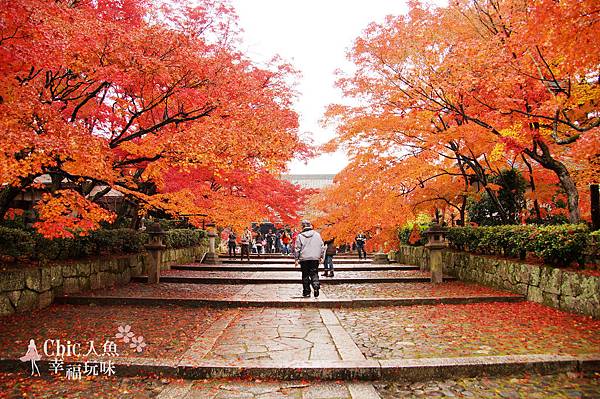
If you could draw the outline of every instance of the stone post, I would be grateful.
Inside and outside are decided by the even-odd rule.
[[[377,252],[373,254],[373,264],[388,264],[389,262],[387,255],[383,251],[383,246],[380,242]],[[380,227],[377,227],[376,232],[377,235],[379,235],[381,231]]]
[[[166,247],[163,243],[163,238],[166,233],[163,231],[158,222],[151,224],[146,230],[150,238],[148,243],[145,247],[151,255],[152,260],[148,268],[148,283],[153,284],[159,283],[160,277],[160,273],[162,262],[162,250]]]
[[[217,235],[212,229],[208,232],[209,242],[209,252],[205,255],[203,263],[208,264],[220,264],[221,262],[216,252],[215,240],[217,236]]]
[[[373,264],[388,264],[389,262],[388,255],[380,251],[381,252],[374,253],[373,256]]]
[[[442,255],[444,250],[447,246],[447,243],[445,239],[446,229],[436,223],[423,233],[428,237],[428,242],[424,247],[428,249],[429,255],[429,267],[431,274],[431,282],[435,284],[443,282],[443,268]]]

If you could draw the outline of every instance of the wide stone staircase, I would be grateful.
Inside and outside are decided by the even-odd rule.
[[[279,254],[253,255],[247,260],[221,258],[222,264],[210,265],[198,263],[176,265],[161,273],[160,284],[147,284],[147,276],[138,276],[125,286],[64,296],[57,299],[58,306],[108,311],[107,320],[111,320],[111,312],[126,305],[135,311],[136,318],[129,323],[157,320],[155,313],[176,314],[181,322],[169,322],[167,317],[157,333],[144,335],[149,348],[142,353],[114,359],[120,376],[133,376],[143,373],[155,373],[184,381],[163,390],[161,398],[204,397],[198,380],[217,381],[236,379],[263,381],[298,392],[308,388],[285,381],[313,381],[308,384],[335,391],[342,385],[347,398],[379,398],[372,381],[395,381],[412,382],[487,375],[504,375],[516,373],[547,373],[598,370],[600,334],[593,327],[588,335],[583,333],[580,317],[557,311],[549,313],[543,306],[525,301],[522,296],[460,281],[447,275],[442,284],[431,284],[429,274],[415,266],[392,263],[376,265],[371,257],[360,261],[355,254],[339,254],[334,257],[335,277],[321,277],[321,296],[303,299],[299,269],[291,257]],[[180,339],[166,343],[160,329],[170,336],[176,328]],[[325,381],[338,381],[332,385]]]

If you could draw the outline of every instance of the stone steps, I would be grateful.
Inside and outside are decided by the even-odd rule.
[[[421,381],[450,378],[509,375],[522,372],[545,374],[564,372],[576,372],[597,371],[600,367],[600,354],[589,354],[578,356],[541,355],[486,356],[478,357],[371,360],[350,360],[330,361],[288,362],[284,365],[271,362],[239,361],[234,364],[221,364],[203,361],[195,362],[147,358],[117,358],[113,361],[118,377],[133,376],[141,374],[159,374],[166,377],[176,377],[188,379],[230,378],[274,379],[283,380],[356,380],[373,381],[380,380]],[[0,371],[21,370],[22,362],[17,359],[0,359]],[[50,360],[43,360],[36,362],[42,372],[48,373]],[[64,367],[70,364],[75,362],[64,361]]]
[[[243,271],[284,271],[297,272],[300,270],[292,264],[287,265],[268,265],[264,266],[265,263],[252,265],[240,262],[239,264],[232,264],[210,265],[199,264],[177,265],[171,266],[171,270],[211,271],[234,271],[238,272]],[[420,270],[418,266],[404,265],[379,265],[359,264],[353,265],[344,264],[340,265],[334,265],[335,272],[342,271],[413,271]],[[322,271],[325,269],[321,266],[318,271]]]
[[[320,309],[343,308],[359,308],[385,306],[408,306],[423,305],[456,304],[486,303],[495,302],[520,302],[526,299],[518,295],[434,297],[388,298],[326,299],[297,297],[286,299],[227,299],[195,298],[161,297],[140,297],[71,295],[56,298],[55,303],[75,305],[115,305],[154,306],[167,305],[191,307],[242,308],[261,308],[265,307],[278,308],[309,308]]]
[[[219,277],[165,276],[161,276],[160,281],[166,283],[181,283],[204,284],[230,284],[234,285],[249,284],[303,284],[300,277],[279,278],[257,277],[232,277]],[[409,276],[407,277],[355,277],[349,278],[337,277],[330,279],[320,279],[321,285],[338,284],[366,284],[389,283],[406,283],[427,282],[431,281],[429,277],[417,277]],[[132,278],[132,282],[148,282],[148,276],[138,276]],[[444,281],[455,281],[457,278],[450,276],[445,276]]]
[[[289,264],[293,265],[295,262],[293,258],[281,258],[259,259],[241,260],[238,258],[235,259],[222,257],[220,260],[222,264],[239,264],[237,265],[245,264],[258,265],[285,264]],[[371,264],[373,261],[369,259],[365,260],[351,259],[334,259],[334,267],[337,265],[360,264]]]

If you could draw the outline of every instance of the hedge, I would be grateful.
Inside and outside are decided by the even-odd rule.
[[[102,229],[92,232],[87,236],[70,239],[47,239],[34,232],[0,226],[0,254],[10,257],[37,260],[77,259],[89,256],[97,256],[103,254],[112,254],[135,253],[144,251],[144,245],[148,240],[148,236],[145,232],[126,228],[112,229]],[[174,229],[166,232],[164,242],[167,248],[181,248],[195,245],[206,236],[205,231],[194,229]]]
[[[488,226],[484,227],[453,227],[448,229],[447,238],[451,247],[459,250],[483,254],[525,258],[527,253],[531,253],[542,259],[545,263],[554,266],[569,266],[574,260],[583,265],[586,250],[592,241],[592,235],[586,225],[571,225],[567,224],[548,226],[523,225]],[[403,228],[399,230],[399,240],[405,244],[411,229]]]
[[[564,225],[546,226],[524,225],[509,225],[507,226],[473,227],[457,227],[449,228],[447,236],[450,245],[457,249],[485,254],[510,256],[524,259],[527,252],[533,253],[551,266],[568,266],[574,261],[584,264],[584,252],[591,241],[589,229],[584,225]]]
[[[398,237],[401,243],[408,245],[416,246],[420,246],[424,245],[427,241],[427,237],[422,233],[427,230],[428,226],[419,225],[420,233],[421,233],[421,237],[417,242],[413,244],[409,243],[409,239],[414,226],[405,226],[398,229]]]

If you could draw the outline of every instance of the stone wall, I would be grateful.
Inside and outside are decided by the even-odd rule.
[[[600,318],[600,277],[587,275],[581,273],[555,268],[522,263],[509,259],[499,259],[492,257],[455,251],[445,250],[443,256],[444,273],[454,276],[462,280],[471,281],[525,295],[527,299],[560,309]],[[426,271],[428,259],[427,250],[423,247],[401,246],[396,253],[396,261],[407,264],[417,265]]]
[[[104,288],[110,286],[127,284],[133,276],[146,274],[151,257],[148,253],[137,254],[108,258],[102,258],[71,261],[43,266],[35,268],[26,268],[0,271],[0,316],[49,306],[55,297],[61,295],[75,293],[85,290]],[[176,249],[168,249],[163,252],[163,269],[168,269],[172,265],[178,263],[190,263],[201,257],[207,249],[207,244],[201,246]]]

